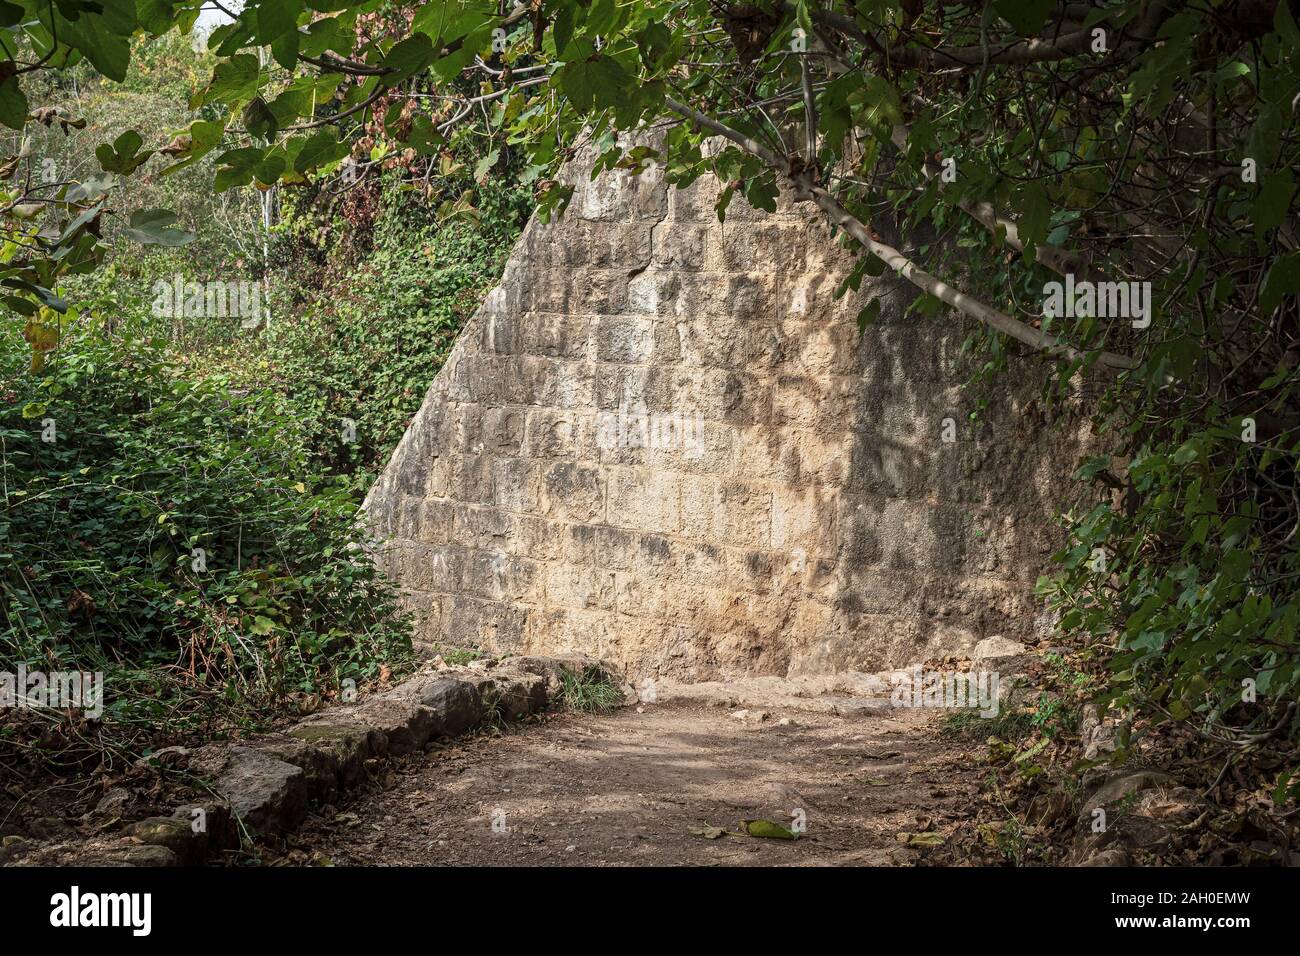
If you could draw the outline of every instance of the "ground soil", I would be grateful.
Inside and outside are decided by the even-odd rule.
[[[979,784],[963,744],[936,733],[933,711],[757,711],[736,718],[728,702],[681,699],[598,715],[560,714],[500,734],[465,738],[408,759],[341,808],[323,807],[294,838],[291,851],[267,862],[295,865],[915,865],[933,850],[904,846],[899,834],[949,835],[971,810]],[[807,832],[797,841],[755,838],[741,832],[741,819],[763,818],[791,824],[794,810],[804,810]],[[693,832],[710,826],[730,832],[713,840]]]

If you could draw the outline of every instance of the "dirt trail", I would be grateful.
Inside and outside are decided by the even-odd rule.
[[[963,747],[934,734],[931,712],[773,709],[765,720],[733,717],[731,708],[688,698],[598,715],[563,714],[495,736],[471,737],[410,759],[348,805],[312,816],[295,840],[296,848],[281,862],[386,865],[809,865],[895,865],[915,863],[921,851],[899,845],[897,833],[925,831],[943,834],[966,813],[979,782],[973,774],[954,774]],[[795,842],[736,835],[741,818],[766,818],[788,823],[795,808],[806,813],[806,837]],[[707,826],[722,827],[734,834],[711,840],[690,831]]]

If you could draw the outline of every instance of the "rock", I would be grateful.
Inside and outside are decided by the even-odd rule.
[[[309,801],[324,802],[334,799],[341,784],[339,761],[336,749],[308,744],[303,739],[285,734],[276,734],[250,743],[252,748],[299,767],[303,770]]]
[[[1176,781],[1170,775],[1157,771],[1144,770],[1136,772],[1124,773],[1113,776],[1101,785],[1084,804],[1079,817],[1080,825],[1089,826],[1093,817],[1093,811],[1098,808],[1108,808],[1108,812],[1116,807],[1120,802],[1131,795],[1153,787],[1174,785]]]
[[[478,723],[482,715],[482,701],[477,687],[466,681],[455,678],[440,678],[424,686],[420,693],[420,703],[430,709],[434,716],[434,732],[442,736],[450,737],[458,735]]]
[[[125,832],[146,845],[164,847],[172,852],[180,865],[199,865],[206,859],[209,833],[207,829],[196,831],[191,820],[174,815],[170,817],[150,817],[136,822],[127,827]]]
[[[64,837],[72,830],[72,826],[59,816],[44,816],[28,822],[27,827],[32,836],[41,839],[54,839]]]
[[[519,721],[529,714],[544,709],[547,701],[546,679],[539,675],[518,671],[511,668],[500,668],[488,674],[471,676],[467,679],[478,688],[484,712],[491,702],[495,702],[500,717],[508,721]]]
[[[395,757],[418,751],[434,732],[435,716],[430,708],[398,699],[379,697],[367,701],[350,712],[354,719],[383,733],[387,739],[389,753]]]
[[[1202,798],[1167,774],[1149,770],[1116,774],[1101,785],[1085,803],[1077,821],[1077,834],[1073,858],[1086,860],[1103,848],[1153,848],[1168,843],[1174,836],[1177,828],[1193,820],[1204,805]],[[1100,833],[1093,830],[1094,812],[1104,809],[1106,829]]]
[[[1121,847],[1112,847],[1091,856],[1077,865],[1081,867],[1126,867],[1131,865],[1131,859],[1127,850]]]
[[[1027,654],[1027,649],[1024,644],[1001,636],[991,636],[978,642],[970,654],[973,669],[979,669],[981,665],[985,665],[1010,659],[1021,658]],[[998,667],[988,667],[983,668],[997,671]]]
[[[581,668],[587,663],[587,659],[576,656],[570,659],[528,656],[510,660],[510,665],[522,673],[529,673],[543,678],[545,695],[547,703],[558,698],[563,684],[563,680],[566,670]]]
[[[1104,752],[1112,752],[1116,749],[1115,734],[1117,721],[1113,718],[1101,718],[1096,704],[1086,703],[1082,710],[1080,722],[1080,738],[1084,749],[1083,760],[1094,761]]]
[[[994,635],[981,640],[976,644],[971,656],[973,660],[1013,656],[1025,653],[1026,649],[1024,644],[1004,637],[1000,635]]]
[[[211,777],[214,791],[227,802],[239,820],[261,836],[275,836],[296,828],[306,816],[307,786],[304,771],[299,767],[258,750],[243,746],[222,748],[210,745],[196,752],[192,764],[197,763],[199,771]]]
[[[67,862],[75,865],[95,867],[176,867],[179,861],[175,853],[167,847],[141,843],[130,837],[108,845],[93,847],[80,852],[75,852],[73,858]]]
[[[326,755],[337,769],[338,786],[345,789],[353,786],[363,778],[365,760],[387,751],[387,740],[382,731],[366,726],[345,713],[328,711],[287,730],[288,736],[301,740],[314,750]]]
[[[134,802],[135,796],[129,789],[122,787],[113,787],[97,803],[93,812],[98,815],[111,816],[119,816]]]
[[[1068,816],[1071,806],[1070,798],[1066,793],[1058,790],[1038,794],[1031,800],[1027,813],[1027,820],[1031,825],[1042,828],[1049,826],[1057,820]]]

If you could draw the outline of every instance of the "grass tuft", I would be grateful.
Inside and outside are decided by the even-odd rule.
[[[565,670],[562,675],[558,701],[564,709],[584,713],[608,713],[625,703],[623,693],[604,671],[594,666],[588,666],[580,672]]]

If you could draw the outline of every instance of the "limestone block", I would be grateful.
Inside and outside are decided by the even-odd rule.
[[[906,312],[916,290],[889,272],[836,298],[854,259],[807,206],[780,195],[776,214],[757,211],[734,195],[723,224],[715,216],[720,184],[706,177],[684,190],[667,190],[660,172],[587,174],[596,152],[588,147],[561,174],[576,189],[567,213],[553,224],[529,223],[496,288],[469,323],[365,505],[380,567],[400,584],[422,641],[512,651],[603,654],[625,671],[682,677],[869,669],[972,648],[990,634],[1027,638],[1040,611],[1031,586],[1060,537],[1051,512],[1086,445],[1087,431],[1037,400],[1042,371],[1018,366],[991,390],[966,384],[963,322],[950,314],[926,317]],[[874,299],[880,310],[875,323],[859,331],[858,310]],[[942,440],[948,419],[957,440]]]

